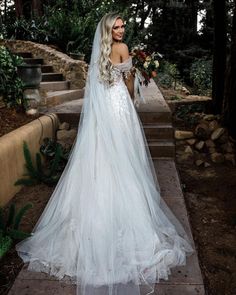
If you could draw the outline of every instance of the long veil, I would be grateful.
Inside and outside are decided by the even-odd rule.
[[[44,271],[61,279],[66,275],[77,285],[77,295],[128,295],[153,294],[155,285],[161,277],[167,279],[170,273],[169,268],[176,265],[182,265],[186,263],[185,256],[193,253],[193,245],[181,224],[169,209],[160,195],[160,191],[154,167],[141,123],[130,100],[132,131],[127,127],[122,119],[118,120],[112,114],[109,108],[109,87],[98,79],[99,70],[98,63],[100,52],[100,41],[101,35],[99,22],[95,33],[85,90],[85,94],[79,123],[77,136],[71,150],[69,160],[49,201],[33,230],[32,236],[17,244],[16,248],[19,254],[25,262],[29,262],[28,269],[36,271]],[[149,230],[152,226],[153,232]]]

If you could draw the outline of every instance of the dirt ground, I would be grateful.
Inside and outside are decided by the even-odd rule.
[[[181,181],[184,187],[184,192],[186,204],[190,217],[190,222],[192,227],[194,239],[197,246],[200,264],[206,289],[209,295],[236,295],[236,240],[235,236],[236,222],[236,169],[231,165],[221,164],[206,168],[183,164],[178,163],[177,165],[180,175]]]
[[[23,187],[20,192],[17,193],[11,201],[4,209],[8,208],[13,201],[16,205],[17,209],[29,202],[33,203],[33,208],[29,210],[23,218],[20,227],[20,229],[30,233],[33,229],[33,228],[41,214],[49,199],[53,191],[54,187],[49,187],[43,184],[39,184],[32,187]],[[18,256],[14,246],[13,246],[11,250],[6,254],[0,262],[0,295],[6,295],[10,289],[13,284],[16,277],[23,265],[22,259]]]
[[[184,193],[187,209],[189,213],[190,221],[196,246],[198,250],[199,260],[207,295],[236,295],[236,199],[236,167],[231,163],[227,162],[220,164],[211,163],[211,166],[206,168],[202,166],[199,167],[187,161],[186,162],[176,161]],[[173,125],[178,129],[193,130],[193,126],[188,126],[188,121],[182,121],[173,116]],[[176,95],[182,96],[179,92],[172,90],[162,91],[162,93],[167,100]],[[182,149],[181,145],[176,145],[176,154],[180,153]]]
[[[26,115],[25,113],[17,112],[14,109],[10,109],[5,107],[1,107],[0,110],[0,136],[1,136],[25,124],[30,122],[35,119],[35,117],[31,117]]]

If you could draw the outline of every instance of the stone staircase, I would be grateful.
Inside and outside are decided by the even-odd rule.
[[[42,81],[40,84],[40,91],[43,96],[44,101],[40,107],[42,113],[55,112],[59,116],[60,120],[69,122],[73,127],[77,127],[79,120],[83,101],[84,89],[70,89],[70,81],[64,79],[63,74],[53,71],[52,65],[44,64],[43,58],[33,58],[31,52],[14,52],[23,57],[25,62],[31,64],[41,64],[42,76]],[[143,87],[143,94],[147,101],[147,104],[141,104],[137,110],[142,123],[145,134],[147,139],[150,152],[153,159],[164,158],[175,158],[175,148],[173,136],[174,133],[171,121],[171,111],[153,80],[148,87]]]
[[[143,94],[146,100],[146,104],[142,104],[139,109],[138,113],[142,122],[145,133],[148,143],[150,152],[153,160],[160,158],[175,158],[174,130],[172,124],[172,120],[171,111],[154,81],[152,81],[147,87],[143,87]]]
[[[172,120],[171,111],[154,81],[152,81],[148,87],[143,87],[143,93],[146,99],[146,104],[141,104],[137,110],[142,123],[143,129],[148,142],[150,152],[153,159],[166,158],[166,159],[175,157],[174,131],[171,120]],[[48,109],[45,113],[52,112],[57,114],[61,122],[67,121],[73,128],[77,128],[80,116],[83,100],[80,99],[67,102]]]
[[[23,57],[24,62],[28,64],[41,64],[42,77],[42,81],[40,84],[40,92],[43,97],[43,102],[41,107],[43,106],[45,107],[57,105],[71,100],[80,99],[83,97],[84,91],[83,89],[71,89],[70,80],[65,80],[62,74],[58,72],[54,72],[53,66],[44,63],[44,58],[33,58],[31,52],[13,52],[17,55]]]

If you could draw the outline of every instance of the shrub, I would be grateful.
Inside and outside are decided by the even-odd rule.
[[[27,210],[28,210],[34,206],[30,203],[27,203],[26,205],[21,208],[20,208],[18,212],[16,212],[15,204],[13,202],[10,207],[8,213],[7,219],[5,220],[4,221],[3,210],[4,209],[0,208],[0,258],[4,256],[11,247],[12,245],[14,240],[19,240],[24,239],[30,236],[31,234],[19,230],[19,226],[21,221]]]
[[[60,177],[62,171],[67,160],[67,155],[60,144],[56,142],[52,143],[52,140],[45,140],[44,144],[40,148],[41,153],[46,156],[49,163],[48,167],[43,167],[42,162],[41,154],[37,152],[35,156],[36,158],[36,166],[33,165],[32,157],[30,151],[26,142],[24,141],[23,145],[23,149],[25,161],[25,166],[28,172],[22,176],[28,176],[28,178],[22,178],[16,181],[14,185],[24,185],[29,186],[40,183],[44,183],[47,185],[51,186],[57,183]],[[62,161],[63,164],[61,168]]]
[[[194,89],[197,94],[204,95],[210,95],[212,86],[212,60],[203,58],[201,59],[196,59],[192,64],[190,70],[190,78],[192,81],[193,85],[195,89]]]
[[[17,66],[23,64],[23,59],[20,57],[11,53],[5,46],[0,46],[0,95],[3,95],[3,100],[7,107],[13,107],[17,109],[26,109],[27,105],[27,101],[23,96],[23,89],[24,85],[22,80],[18,77],[17,72]]]
[[[176,64],[171,63],[167,61],[164,61],[160,63],[160,67],[158,73],[158,77],[157,81],[163,86],[168,87],[174,87],[175,90],[177,82],[178,81],[180,80],[180,74]]]

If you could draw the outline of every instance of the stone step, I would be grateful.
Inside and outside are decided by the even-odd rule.
[[[61,74],[63,73],[55,73],[51,72],[53,73],[42,73],[42,80],[43,82],[48,81],[63,81],[64,79],[63,75]]]
[[[70,88],[70,81],[68,80],[64,81],[49,81],[41,82],[40,85],[40,89],[42,89],[46,91],[55,91],[66,90]]]
[[[174,143],[171,139],[171,138],[164,139],[164,138],[160,139],[160,138],[153,141],[154,140],[149,141],[148,138],[147,139],[149,148],[152,158],[171,158],[171,159],[175,157],[175,147]],[[77,128],[79,123],[80,117],[80,113],[61,113],[56,112],[56,106],[53,110],[53,108],[48,111],[51,112],[55,112],[59,118],[60,122],[68,122],[71,126],[73,128]],[[160,126],[157,130],[157,135],[159,134],[163,134],[163,130],[160,129],[164,126]],[[146,138],[148,135],[146,135],[147,129],[144,128]],[[82,104],[82,99],[81,101],[81,106]]]
[[[146,125],[143,126],[146,137],[148,141],[154,141],[160,139],[173,139],[174,135],[173,127],[171,124],[165,123],[158,123],[160,124]]]
[[[41,64],[41,66],[44,62],[43,58],[24,58],[23,61],[28,64]]]
[[[159,141],[154,141],[148,142],[148,145],[152,158],[173,158],[175,157],[175,145],[173,141],[169,140],[157,140]]]
[[[141,110],[138,110],[138,113],[143,124],[144,125],[152,125],[158,123],[171,123],[172,118],[171,113],[172,112],[152,111],[154,112],[145,112]]]
[[[143,128],[146,137],[148,142],[151,142],[161,140],[172,140],[173,138],[173,128],[171,124],[165,124],[159,123],[161,124],[151,125],[144,125]],[[55,107],[55,109],[50,111],[54,112],[58,113],[57,114],[60,118],[60,120],[64,121],[69,122],[71,126],[76,127],[78,124],[80,118],[80,114],[76,113],[63,113],[57,112]]]
[[[44,96],[44,101],[45,105],[50,106],[54,106],[62,103],[65,102],[77,99],[82,99],[82,98],[84,94],[84,89],[76,89],[72,90],[68,89],[69,90],[53,91],[49,91],[47,92],[45,98]]]
[[[30,52],[12,52],[12,53],[22,57],[25,58],[32,58],[32,53]]]
[[[142,124],[145,125],[152,125],[167,124],[171,124],[171,113],[167,112],[163,114],[164,113],[158,112],[152,112],[154,113],[147,112],[143,112],[138,109],[137,111],[140,118]],[[73,105],[67,105],[69,106],[62,105],[64,106],[58,106],[57,114],[58,113],[64,113],[69,112],[73,117],[75,113],[75,117],[76,115],[76,113],[80,113],[81,111],[81,102],[74,101]]]
[[[141,103],[138,109],[137,110],[138,112],[143,125],[148,125],[163,123],[171,123],[172,119],[171,111],[163,96],[158,88],[156,84],[152,79],[148,87],[142,86],[142,91],[145,98],[146,103]]]
[[[41,68],[42,73],[48,73],[53,72],[53,67],[50,65],[42,65]]]

